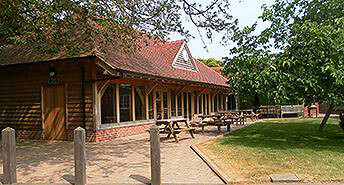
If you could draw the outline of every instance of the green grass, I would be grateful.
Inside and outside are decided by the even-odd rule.
[[[227,174],[230,177],[237,181],[246,181],[255,182],[268,181],[268,175],[275,173],[293,173],[299,176],[306,182],[315,182],[344,180],[344,131],[339,128],[338,119],[331,118],[323,132],[318,132],[318,130],[321,119],[288,119],[264,122],[260,122],[227,135],[221,139],[210,141],[199,146],[203,152],[204,152],[218,164]]]

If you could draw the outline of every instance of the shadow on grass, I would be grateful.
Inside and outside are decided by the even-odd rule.
[[[225,135],[224,139],[220,141],[220,145],[241,146],[259,148],[275,149],[280,150],[296,149],[300,148],[305,149],[311,149],[316,151],[321,150],[326,150],[343,153],[344,151],[344,131],[339,128],[338,119],[330,119],[324,131],[320,132],[318,130],[321,120],[322,119],[291,119],[293,120],[278,121],[260,122],[229,134]]]

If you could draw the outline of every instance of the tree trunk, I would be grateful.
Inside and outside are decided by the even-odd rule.
[[[326,113],[324,118],[323,119],[319,128],[319,131],[322,131],[324,128],[330,116],[330,115],[334,108],[334,106],[330,104],[329,108]]]

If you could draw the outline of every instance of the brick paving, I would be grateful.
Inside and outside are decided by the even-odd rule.
[[[149,133],[117,139],[113,141],[98,143],[87,143],[86,149],[87,155],[87,179],[88,183],[98,183],[115,184],[132,183],[136,184],[149,183],[150,173],[149,138]],[[17,142],[17,169],[18,183],[72,183],[74,171],[73,166],[73,143],[62,141],[38,141],[26,140]],[[173,138],[167,139],[162,134],[161,144],[162,180],[164,183],[183,184],[224,184],[199,157],[190,149],[190,145],[200,143],[220,135],[217,131],[215,127],[208,127],[205,135],[195,134],[196,139],[191,139],[190,135],[186,133],[179,134],[180,143],[175,143]],[[242,127],[234,125],[233,130]],[[221,134],[225,132],[226,127],[223,127]],[[0,162],[0,171],[2,171],[2,161]]]

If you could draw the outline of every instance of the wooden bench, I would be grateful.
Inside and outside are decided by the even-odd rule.
[[[303,115],[304,113],[304,107],[301,105],[285,105],[281,106],[281,117],[282,119],[283,115],[290,114],[296,114],[298,117]]]
[[[261,117],[265,115],[272,115],[277,117],[278,119],[281,115],[281,107],[279,106],[260,106],[257,110],[257,112]]]

